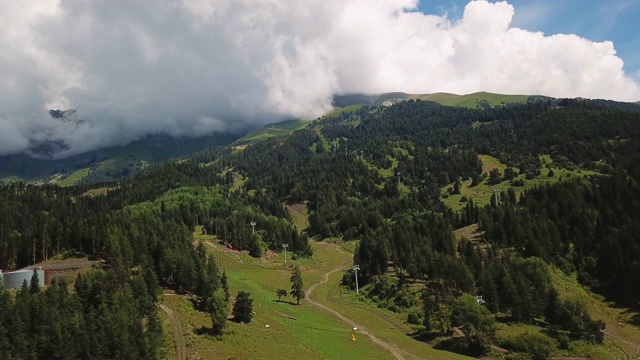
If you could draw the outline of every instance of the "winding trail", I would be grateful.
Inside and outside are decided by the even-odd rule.
[[[357,327],[358,328],[357,332],[369,336],[372,341],[380,346],[389,350],[397,360],[405,360],[398,349],[394,346],[385,342],[368,331],[368,330],[342,314],[322,304],[317,302],[311,298],[311,295],[317,286],[327,283],[331,275],[337,272],[346,270],[350,267],[346,265],[339,265],[338,267],[324,274],[322,280],[314,284],[307,289],[305,293],[307,302],[328,312],[339,318],[353,327]],[[341,251],[338,246],[335,247],[340,251]]]
[[[168,316],[173,329],[175,345],[176,347],[176,354],[178,360],[187,360],[187,355],[186,346],[184,340],[182,328],[180,320],[173,311],[173,310],[163,304],[160,304],[160,307]]]
[[[623,343],[627,345],[636,350],[635,358],[640,359],[640,343],[632,342],[622,337],[606,331],[604,333],[606,337],[609,337],[610,339],[605,338],[605,342],[607,342],[620,351],[625,355],[626,359],[633,359],[633,355],[626,350],[618,344],[610,340],[612,339]]]

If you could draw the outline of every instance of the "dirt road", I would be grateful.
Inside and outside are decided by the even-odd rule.
[[[180,320],[173,311],[173,310],[163,304],[160,304],[160,307],[168,316],[173,329],[176,350],[177,358],[179,360],[187,360],[187,355],[186,346],[184,340],[183,333]]]
[[[321,281],[310,286],[305,293],[307,302],[308,302],[332,314],[354,327],[358,328],[357,332],[369,336],[372,341],[380,346],[389,350],[397,360],[404,360],[404,358],[396,347],[389,344],[374,335],[357,323],[338,312],[324,305],[317,302],[311,298],[311,296],[316,287],[329,281],[329,276],[337,272],[344,271],[350,267],[346,265],[341,265],[336,268],[324,274],[324,275]]]

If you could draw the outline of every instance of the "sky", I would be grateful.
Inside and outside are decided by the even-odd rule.
[[[123,144],[149,134],[166,133],[178,136],[195,136],[223,130],[235,131],[288,118],[315,118],[331,110],[332,95],[357,92],[371,94],[395,91],[414,93],[450,92],[460,94],[483,91],[500,93],[613,99],[624,101],[640,101],[640,61],[638,53],[640,35],[632,21],[640,16],[639,1],[549,0],[499,2],[484,0],[173,0],[0,0],[0,49],[0,154],[29,153],[41,143],[59,144],[59,158],[106,146]],[[76,109],[72,115],[54,120],[47,112],[51,109]]]
[[[575,34],[593,41],[612,41],[619,57],[624,60],[624,69],[632,76],[640,79],[640,39],[638,21],[640,17],[640,1],[634,0],[615,0],[611,1],[599,0],[509,0],[509,4],[514,5],[515,11],[511,26],[533,31],[540,31],[547,35],[563,33],[568,34]],[[419,3],[418,11],[440,15],[447,14],[452,20],[461,18],[467,1],[455,0],[423,0]]]

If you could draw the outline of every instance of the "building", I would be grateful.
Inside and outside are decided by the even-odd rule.
[[[11,272],[0,272],[2,277],[3,285],[5,290],[16,289],[21,288],[24,281],[30,284],[32,276],[33,276],[34,270],[28,270],[19,270]],[[46,284],[46,281],[49,277],[46,270],[40,268],[34,271],[37,271],[40,288]]]

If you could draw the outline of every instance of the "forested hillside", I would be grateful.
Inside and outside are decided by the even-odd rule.
[[[353,263],[360,265],[360,285],[367,286],[366,296],[386,307],[414,309],[414,319],[430,337],[449,334],[454,326],[464,332],[463,344],[454,344],[457,351],[481,355],[493,341],[495,320],[543,326],[561,349],[576,341],[602,343],[604,323],[593,319],[579,301],[559,297],[552,280],[551,268],[577,275],[581,283],[618,304],[634,308],[640,305],[640,201],[640,113],[614,103],[530,98],[527,103],[472,109],[411,100],[388,107],[362,107],[357,110],[318,120],[287,136],[257,142],[242,149],[216,148],[195,154],[188,159],[152,166],[124,180],[63,188],[53,185],[38,186],[13,183],[0,187],[0,269],[17,269],[64,253],[77,252],[105,260],[105,265],[76,280],[74,292],[59,283],[41,291],[35,286],[22,288],[16,295],[0,294],[0,345],[0,358],[42,358],[45,353],[57,358],[157,358],[158,331],[154,305],[160,286],[193,292],[198,298],[198,308],[211,314],[213,332],[222,332],[227,309],[224,275],[191,236],[197,224],[229,246],[259,257],[268,249],[279,252],[285,242],[297,256],[313,256],[307,238],[358,241]],[[482,195],[492,199],[482,208],[467,198],[462,211],[454,211],[444,203],[443,189],[458,195],[462,187],[498,186],[505,191]],[[299,234],[283,204],[305,203],[309,213],[309,228]],[[456,239],[453,230],[472,224],[478,225],[479,239]],[[480,155],[491,155],[504,165],[505,170],[484,171]],[[478,307],[473,296],[483,296],[484,305],[469,313],[469,300]],[[65,339],[64,349],[48,349],[51,339]],[[67,326],[53,327],[56,315],[74,323]],[[344,284],[353,287],[353,274],[346,273]],[[510,349],[528,352],[514,340]],[[248,223],[255,222],[260,231],[254,233]],[[32,314],[52,317],[44,322]],[[75,336],[83,330],[90,339]],[[570,177],[553,175],[565,171]],[[26,345],[34,338],[38,346]]]

